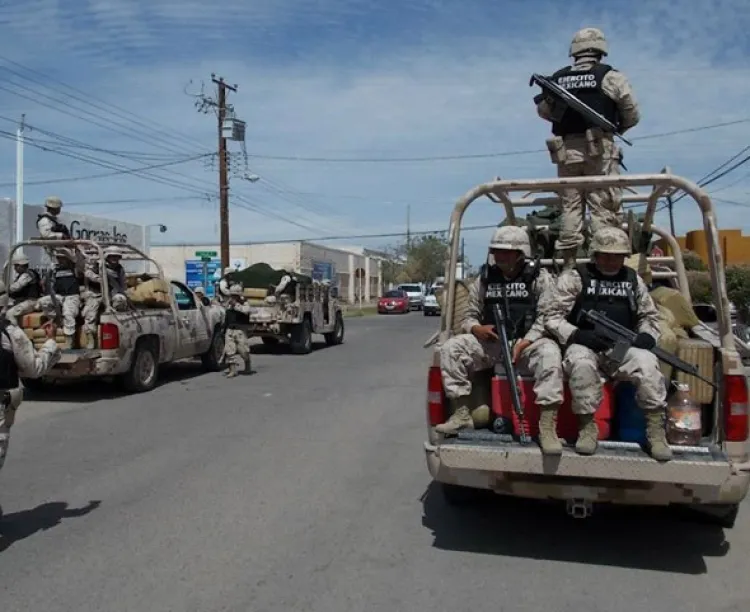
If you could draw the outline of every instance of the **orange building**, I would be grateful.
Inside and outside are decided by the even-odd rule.
[[[720,247],[725,265],[738,264],[750,264],[750,236],[742,236],[742,230],[736,229],[719,230]],[[707,242],[704,230],[694,230],[681,237],[675,237],[682,250],[689,250],[695,253],[707,264],[708,258]],[[670,251],[667,246],[662,240],[656,242],[666,254]]]

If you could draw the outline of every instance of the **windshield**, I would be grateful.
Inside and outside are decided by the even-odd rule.
[[[401,298],[405,297],[405,295],[403,291],[399,290],[392,290],[386,292],[383,297],[388,298]]]
[[[418,285],[401,285],[400,288],[401,289],[407,292],[417,293],[421,293],[421,287]]]

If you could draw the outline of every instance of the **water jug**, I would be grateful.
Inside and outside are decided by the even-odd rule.
[[[667,442],[672,445],[680,445],[695,446],[699,445],[702,435],[701,408],[692,398],[690,394],[690,388],[688,383],[675,383],[676,391],[668,401],[666,427]]]

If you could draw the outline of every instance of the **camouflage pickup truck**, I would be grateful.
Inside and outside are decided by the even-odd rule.
[[[328,346],[343,344],[344,336],[344,321],[342,309],[337,297],[336,289],[324,283],[314,281],[308,284],[298,283],[279,295],[268,295],[269,291],[265,289],[244,288],[244,295],[253,304],[254,308],[249,316],[248,335],[258,337],[268,346],[273,346],[287,342],[294,354],[309,354],[312,350],[312,333],[322,334]]]
[[[105,264],[103,251],[106,246],[117,246],[122,254],[122,262],[127,272],[127,308],[117,311],[111,304],[107,283],[107,275],[102,275],[103,295],[99,313],[96,348],[76,348],[64,350],[60,362],[41,379],[23,380],[24,387],[37,389],[46,388],[58,381],[68,381],[95,378],[110,378],[120,382],[126,391],[133,393],[148,391],[157,385],[160,367],[178,360],[200,358],[207,371],[219,371],[224,348],[222,329],[225,313],[221,306],[203,303],[183,282],[165,279],[160,265],[132,246],[80,240],[33,240],[13,245],[8,260],[16,250],[23,248],[27,254],[34,247],[69,247],[85,253],[87,258],[95,258],[103,270]],[[27,335],[37,347],[44,342],[44,332],[41,328],[44,318],[43,312],[35,312],[24,316],[20,322]],[[76,347],[86,347],[80,313],[76,321]],[[64,349],[64,338],[58,330],[58,344]],[[135,268],[156,271],[133,272]],[[84,285],[81,289],[82,298],[87,290]]]
[[[733,332],[716,217],[710,197],[699,186],[664,169],[661,174],[558,178],[535,180],[498,180],[477,186],[458,201],[452,214],[449,231],[450,244],[441,327],[424,347],[433,347],[427,374],[425,457],[429,471],[449,505],[476,502],[478,489],[509,496],[563,501],[572,517],[587,518],[596,504],[672,505],[690,508],[695,517],[727,528],[732,527],[750,485],[750,467],[748,443],[748,383]],[[455,276],[459,254],[461,221],[466,210],[475,200],[485,197],[505,207],[506,224],[519,224],[515,210],[525,207],[538,208],[559,204],[558,194],[564,189],[622,188],[624,203],[647,203],[641,231],[658,235],[668,244],[670,256],[652,257],[637,252],[638,270],[644,277],[647,266],[652,272],[651,295],[661,311],[670,304],[658,300],[669,296],[678,298],[691,321],[673,334],[670,352],[697,367],[702,377],[711,384],[674,370],[665,375],[666,381],[688,382],[692,398],[700,408],[702,429],[697,444],[669,444],[675,458],[663,464],[650,457],[641,445],[611,434],[600,440],[597,453],[589,456],[577,454],[573,447],[575,439],[565,441],[561,456],[545,457],[537,443],[524,444],[516,428],[503,431],[491,417],[498,413],[497,404],[512,404],[494,389],[508,389],[508,378],[501,364],[474,374],[471,415],[488,414],[490,419],[454,436],[443,435],[434,429],[450,416],[443,384],[439,346],[462,331],[460,323],[467,304],[468,287]],[[692,307],[685,268],[678,241],[668,232],[652,224],[658,200],[681,190],[696,202],[702,214],[707,241],[710,274],[716,308],[715,329],[710,331]],[[562,260],[540,259],[540,265],[556,270]],[[516,374],[528,380],[531,373],[520,371]],[[612,409],[617,419],[617,395]]]

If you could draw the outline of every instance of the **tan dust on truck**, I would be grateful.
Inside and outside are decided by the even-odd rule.
[[[449,231],[450,247],[440,331],[424,345],[433,347],[429,370],[426,409],[428,440],[423,444],[429,471],[450,504],[473,502],[477,488],[504,495],[565,501],[570,514],[577,517],[589,516],[595,503],[691,506],[704,519],[726,527],[733,527],[740,502],[746,497],[750,480],[750,463],[748,459],[748,391],[746,375],[732,331],[729,303],[714,207],[708,195],[694,183],[663,170],[662,174],[563,178],[532,180],[498,180],[477,186],[458,201],[452,214]],[[623,203],[647,203],[642,228],[667,240],[672,257],[649,257],[638,255],[635,265],[642,274],[649,263],[653,280],[664,279],[660,295],[651,294],[661,311],[669,308],[668,297],[683,301],[694,318],[687,279],[679,245],[671,234],[651,224],[658,200],[681,189],[699,205],[708,242],[710,276],[718,318],[717,331],[712,331],[696,319],[691,328],[674,337],[673,353],[698,366],[700,374],[713,382],[713,386],[673,370],[664,373],[668,380],[687,381],[701,408],[705,427],[699,444],[692,446],[671,445],[674,460],[661,464],[649,456],[638,443],[601,439],[597,453],[590,456],[577,455],[569,442],[560,457],[544,457],[537,443],[521,444],[517,433],[495,433],[494,428],[460,431],[456,437],[443,437],[434,427],[448,419],[448,403],[442,387],[439,346],[460,331],[460,322],[466,303],[466,285],[456,279],[455,272],[459,254],[461,221],[468,206],[483,196],[504,206],[508,223],[516,224],[516,209],[558,204],[557,194],[564,188],[618,187],[624,189]],[[507,381],[501,364],[475,375],[472,396],[473,408],[493,403],[490,381]],[[541,260],[541,265],[550,267],[560,261]],[[517,372],[527,378],[529,372]]]

